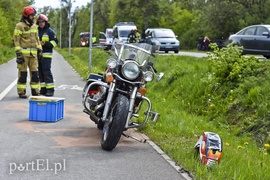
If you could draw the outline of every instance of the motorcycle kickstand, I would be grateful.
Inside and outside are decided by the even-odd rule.
[[[145,139],[140,139],[130,135],[123,133],[122,134],[122,135],[128,138],[131,138],[137,141],[142,143],[146,143],[147,140]]]

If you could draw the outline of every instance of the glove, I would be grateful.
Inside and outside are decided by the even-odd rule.
[[[40,41],[41,46],[44,46],[46,44],[42,41]]]
[[[38,61],[42,61],[43,57],[43,53],[41,49],[38,49],[38,54],[37,55]]]
[[[19,64],[23,64],[24,62],[24,58],[21,52],[16,52],[17,57],[16,62]]]

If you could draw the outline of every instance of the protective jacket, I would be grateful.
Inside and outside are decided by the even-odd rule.
[[[136,43],[136,34],[133,32],[132,32],[128,35],[128,39],[129,43]]]
[[[18,52],[22,52],[24,56],[36,56],[37,54],[37,49],[42,49],[42,47],[41,47],[38,35],[38,30],[36,25],[35,24],[31,24],[24,20],[15,25],[16,26],[14,31],[13,40],[14,38],[15,51]]]
[[[26,91],[27,75],[27,73],[28,67],[31,73],[30,78],[31,76],[30,81],[31,91],[32,95],[38,95],[40,86],[39,81],[38,71],[37,52],[38,48],[41,52],[42,48],[39,39],[37,26],[33,24],[28,22],[25,18],[22,18],[20,22],[15,26],[13,38],[15,47],[16,54],[21,53],[22,53],[24,61],[22,64],[17,64],[18,71],[17,91],[19,95],[20,96],[24,95],[25,97]]]
[[[47,24],[42,28],[38,27],[39,33],[39,39],[44,43],[42,47],[43,51],[43,58],[52,58],[52,56],[53,48],[57,46],[58,40],[56,36],[56,33],[50,28],[50,24],[49,23],[45,23]]]

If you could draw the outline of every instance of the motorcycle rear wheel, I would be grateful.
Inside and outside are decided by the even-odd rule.
[[[102,137],[101,141],[101,145],[104,150],[110,151],[115,148],[119,141],[125,126],[128,113],[129,103],[129,102],[128,98],[120,94],[118,96],[113,103],[112,106],[108,119],[112,118],[111,122],[105,122],[103,129]]]

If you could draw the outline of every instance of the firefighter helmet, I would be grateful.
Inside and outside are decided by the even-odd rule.
[[[36,11],[33,7],[29,6],[25,6],[27,7],[24,7],[22,14],[25,18],[29,17],[31,15],[35,16],[36,12]]]
[[[200,137],[194,148],[197,149],[198,153],[200,154],[200,158],[202,163],[208,166],[215,164],[217,162],[219,165],[222,155],[222,141],[219,135],[215,133],[211,132],[204,132]]]
[[[37,17],[37,21],[36,19],[37,23],[38,23],[42,21],[48,22],[48,17],[46,15],[42,14],[41,14]]]

